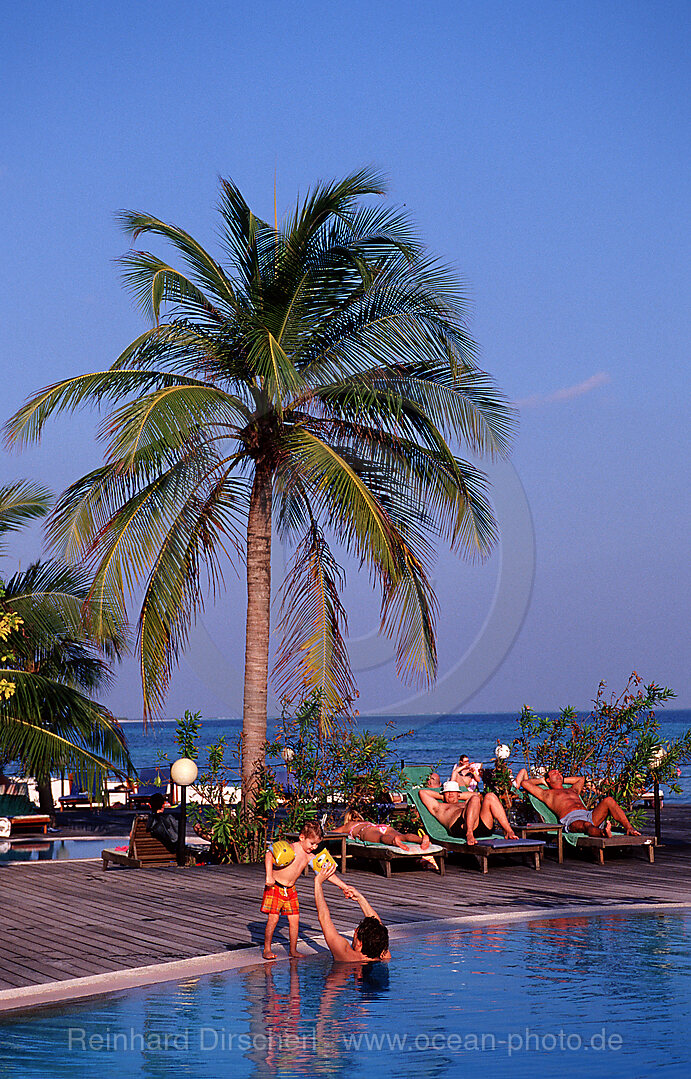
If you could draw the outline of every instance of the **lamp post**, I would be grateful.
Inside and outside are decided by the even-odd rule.
[[[185,866],[185,850],[186,828],[187,787],[197,779],[198,769],[196,763],[189,758],[181,758],[172,763],[170,771],[171,781],[180,788],[180,813],[178,831],[177,851],[176,856],[178,866]]]
[[[655,832],[656,840],[659,845],[661,841],[660,793],[659,785],[658,770],[665,757],[665,748],[659,745],[653,752],[649,759],[649,767],[653,775],[654,812]]]
[[[290,767],[295,756],[295,752],[293,748],[289,746],[285,746],[281,751],[281,755],[285,765],[286,771],[286,779],[287,789],[290,790]]]

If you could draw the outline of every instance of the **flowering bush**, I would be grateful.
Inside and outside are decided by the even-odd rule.
[[[198,799],[188,804],[188,816],[195,824],[199,834],[210,842],[212,860],[219,863],[255,861],[263,857],[270,820],[279,802],[280,790],[272,773],[266,768],[260,768],[254,805],[246,807],[236,801],[232,792],[240,783],[239,746],[229,754],[225,738],[221,738],[215,743],[204,748],[206,759],[202,761],[198,776],[192,787]],[[186,711],[184,717],[177,722],[175,739],[181,755],[196,761],[199,756],[199,741],[201,726],[200,714]],[[167,759],[164,754],[159,754],[162,761]]]
[[[326,737],[320,729],[320,700],[318,690],[305,698],[292,713],[286,702],[281,717],[281,730],[276,740],[267,746],[267,757],[282,758],[288,767],[290,781],[284,795],[290,829],[296,829],[319,808],[338,802],[352,809],[365,809],[368,804],[382,802],[390,789],[401,787],[401,775],[393,760],[392,740],[386,735],[365,731],[358,733],[349,714],[332,717],[332,728]]]
[[[366,808],[368,803],[381,801],[389,788],[401,786],[400,771],[393,766],[391,741],[387,736],[355,731],[350,717],[332,718],[333,730],[325,737],[320,728],[320,704],[318,695],[313,693],[300,703],[293,713],[285,705],[281,718],[281,731],[274,741],[266,744],[266,759],[288,767],[290,782],[285,790],[280,786],[272,762],[259,767],[254,805],[244,805],[234,800],[229,790],[240,785],[240,744],[230,752],[223,737],[206,749],[206,756],[193,787],[198,800],[189,803],[188,812],[202,836],[210,841],[213,860],[220,862],[248,862],[262,859],[269,838],[291,831],[298,831],[306,819],[312,819],[337,800],[351,808]],[[201,725],[200,714],[187,711],[176,727],[176,742],[182,756],[197,760]]]
[[[562,710],[558,718],[539,718],[528,706],[524,707],[518,720],[520,733],[512,745],[522,751],[525,766],[530,774],[537,775],[555,767],[564,775],[582,775],[587,778],[583,798],[587,806],[594,805],[602,796],[611,795],[628,812],[655,777],[678,793],[678,765],[691,759],[691,730],[672,743],[662,740],[654,709],[676,696],[670,689],[651,684],[643,687],[641,678],[634,671],[620,696],[605,697],[606,684],[601,681],[591,712],[584,720],[579,719],[574,709],[569,707]]]

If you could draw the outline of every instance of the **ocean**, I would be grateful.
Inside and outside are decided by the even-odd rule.
[[[404,716],[386,720],[379,716],[360,716],[357,729],[388,733],[392,740],[395,762],[435,765],[443,778],[448,778],[452,767],[462,752],[474,760],[488,763],[492,760],[497,740],[509,744],[519,733],[516,713],[482,713],[444,716],[420,715]],[[166,754],[170,762],[179,756],[175,742],[176,720],[159,721],[145,732],[140,720],[123,720],[123,724],[132,758],[137,768],[160,764],[160,754]],[[232,751],[240,736],[242,724],[239,718],[202,718],[199,741],[201,763],[205,760],[204,747],[214,743],[220,736],[225,735],[227,744]],[[658,714],[661,738],[669,742],[679,737],[691,726],[691,710],[670,710]],[[679,783],[683,790],[681,795],[664,792],[669,801],[691,804],[691,762],[683,767]],[[515,773],[522,764],[519,750],[515,750],[509,762]],[[269,722],[269,738],[275,733],[275,722]]]

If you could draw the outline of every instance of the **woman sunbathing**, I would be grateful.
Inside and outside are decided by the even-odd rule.
[[[405,851],[410,850],[406,843],[414,843],[419,844],[422,850],[426,850],[430,844],[429,836],[425,833],[419,834],[401,833],[387,824],[380,825],[365,820],[359,812],[348,810],[345,815],[343,824],[331,830],[335,832],[345,833],[352,838],[372,843],[381,843],[391,846],[396,846]]]

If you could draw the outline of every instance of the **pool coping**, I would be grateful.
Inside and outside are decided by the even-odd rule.
[[[0,991],[0,1015],[73,1001],[161,983],[251,967],[265,964],[260,946],[251,946],[241,951],[213,953],[170,962],[118,970],[85,977],[68,979]],[[389,926],[390,940],[405,939],[420,931],[429,933],[455,929],[471,929],[490,924],[499,926],[527,920],[548,920],[560,918],[622,913],[668,911],[691,909],[691,901],[650,902],[574,905],[544,908],[528,907],[507,911],[499,908],[492,911],[448,918],[394,924]],[[322,936],[316,936],[314,947],[301,940],[300,955],[306,957],[322,954],[327,950]],[[288,962],[287,954],[274,962]]]

